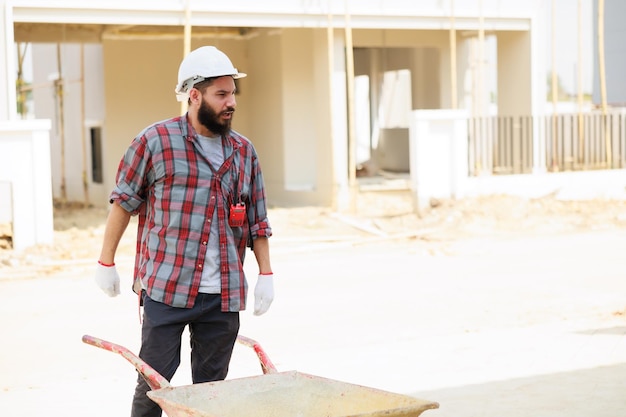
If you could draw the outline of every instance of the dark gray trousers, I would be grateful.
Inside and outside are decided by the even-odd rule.
[[[181,339],[185,326],[189,326],[191,352],[191,367],[193,383],[198,383],[221,380],[226,378],[234,344],[239,330],[239,312],[221,312],[220,294],[199,294],[193,307],[189,309],[172,307],[152,300],[144,294],[143,299],[144,309],[142,331],[142,342],[139,357],[169,381],[174,375],[180,363]],[[151,389],[139,373],[132,405],[131,417],[161,417],[162,409],[145,394]]]

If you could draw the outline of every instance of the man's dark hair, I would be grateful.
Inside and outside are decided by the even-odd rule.
[[[201,94],[204,94],[205,89],[211,85],[217,77],[209,77],[211,78],[206,78],[199,82],[195,84],[192,88],[199,90]],[[191,105],[191,101],[188,97],[188,105]]]

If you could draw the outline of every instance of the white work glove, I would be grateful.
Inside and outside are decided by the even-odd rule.
[[[95,281],[99,288],[106,294],[111,297],[114,297],[120,294],[120,278],[115,266],[116,265],[106,266],[98,262],[95,274]]]
[[[254,292],[255,302],[254,311],[254,315],[261,315],[267,312],[272,302],[274,297],[273,274],[265,275],[260,275],[259,273],[258,278]]]

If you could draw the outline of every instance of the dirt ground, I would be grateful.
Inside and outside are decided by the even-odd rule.
[[[260,341],[279,370],[295,370],[440,402],[440,409],[426,412],[433,417],[561,417],[626,415],[624,375],[626,368],[626,282],[623,278],[626,267],[626,199],[565,201],[553,196],[535,199],[507,196],[497,196],[433,202],[432,207],[415,214],[409,192],[377,191],[359,193],[355,211],[339,213],[326,207],[271,208],[269,214],[274,232],[271,248],[277,295],[268,314],[258,317],[243,311],[241,333]],[[100,249],[107,210],[55,207],[54,245],[40,245],[20,252],[0,248],[0,334],[4,335],[0,359],[0,414],[21,417],[48,415],[107,417],[127,414],[136,374],[127,362],[80,342],[82,334],[95,335],[138,351],[137,301],[130,288],[135,239],[132,223],[123,238],[116,259],[124,283],[121,295],[111,300],[93,284],[92,274]],[[256,375],[259,371],[253,356],[245,349],[236,352],[228,377]],[[172,385],[178,386],[190,383],[187,351]],[[255,261],[247,263],[249,278],[254,281]]]
[[[481,236],[537,236],[577,232],[626,229],[626,200],[613,200],[601,199],[564,201],[554,197],[530,198],[500,195],[451,200],[433,201],[430,207],[418,213],[414,210],[411,195],[408,191],[375,191],[359,193],[354,209],[345,213],[339,213],[327,208],[311,207],[289,208],[270,208],[269,215],[276,239],[294,239],[313,242],[330,242],[345,239],[373,239],[396,238],[418,239],[434,244]],[[11,250],[7,236],[0,240],[0,278],[35,278],[58,272],[68,265],[83,262],[94,262],[98,256],[107,214],[106,209],[84,208],[79,205],[56,205],[54,211],[54,244],[40,245],[18,252]],[[132,222],[118,248],[118,256],[133,256],[135,240]]]

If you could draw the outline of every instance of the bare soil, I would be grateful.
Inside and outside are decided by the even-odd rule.
[[[626,229],[626,200],[601,200],[565,201],[552,197],[534,199],[501,195],[453,200],[433,201],[430,208],[418,212],[414,210],[410,193],[405,191],[361,192],[356,199],[354,209],[345,213],[339,213],[329,208],[311,207],[288,208],[276,207],[270,209],[270,219],[276,240],[325,241],[378,237],[388,237],[420,239],[426,242],[450,241],[481,236],[528,236],[619,229]],[[71,264],[95,262],[99,254],[108,209],[98,208],[84,208],[79,205],[54,205],[54,244],[38,245],[19,252],[10,248],[10,233],[6,227],[0,230],[0,278],[33,278],[52,274]],[[132,222],[118,248],[118,254],[132,256],[135,248],[135,230]]]

